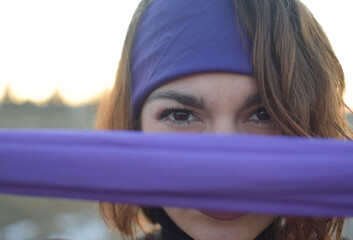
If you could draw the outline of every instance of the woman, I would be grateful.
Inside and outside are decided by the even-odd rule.
[[[97,125],[98,129],[122,129],[161,132],[179,131],[184,132],[267,134],[350,139],[351,133],[345,119],[345,105],[342,99],[345,84],[343,72],[327,38],[319,25],[305,6],[297,0],[161,0],[142,0],[132,20],[125,42],[114,88],[102,106],[98,115]],[[117,227],[124,235],[135,237],[135,226],[148,222],[160,224],[162,228],[159,234],[160,239],[328,239],[335,230],[335,238],[340,238],[343,219],[333,218],[294,218],[246,213],[167,208],[156,209],[110,203],[101,203],[101,212],[108,225]]]

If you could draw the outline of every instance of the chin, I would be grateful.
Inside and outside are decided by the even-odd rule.
[[[178,226],[182,230],[191,237],[198,240],[212,240],[216,239],[229,240],[233,239],[242,240],[250,240],[254,239],[270,225],[276,218],[276,216],[247,213],[221,211],[207,210],[187,209],[173,208],[163,208],[167,214]]]

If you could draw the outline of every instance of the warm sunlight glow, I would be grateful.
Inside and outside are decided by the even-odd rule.
[[[10,86],[18,102],[29,100],[39,103],[44,101],[52,95],[57,88],[66,102],[72,105],[79,105],[96,97],[107,89],[112,86],[125,34],[130,20],[139,0],[130,0],[126,1],[112,0],[95,1],[73,0],[52,1],[44,0],[13,0],[9,1],[0,1],[0,100],[6,86]],[[350,107],[353,107],[353,70],[351,57],[353,53],[353,35],[349,25],[353,22],[353,16],[350,12],[353,7],[353,2],[344,0],[304,0],[327,33],[342,64],[346,75],[347,84],[346,101]]]
[[[60,91],[66,101],[74,105],[80,104],[98,95],[108,88],[112,86],[125,33],[132,14],[138,3],[136,0],[122,1],[94,1],[72,0],[57,1],[37,0],[13,0],[0,2],[0,30],[1,34],[0,43],[0,94],[2,94],[6,85],[10,86],[18,101],[30,100],[36,102],[40,102],[51,96],[56,88]]]
[[[350,29],[353,22],[353,14],[350,12],[353,8],[353,1],[339,0],[334,1],[330,0],[302,0],[312,12],[324,29],[330,40],[334,50],[344,70],[346,81],[346,88],[345,101],[350,108],[353,108],[353,60],[351,59],[353,55],[353,31]]]

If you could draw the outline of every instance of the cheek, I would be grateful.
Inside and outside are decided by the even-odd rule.
[[[162,130],[156,123],[155,124],[152,118],[150,120],[147,116],[146,118],[141,118],[141,130],[145,132],[163,132],[163,128]]]
[[[153,110],[151,107],[144,105],[141,111],[140,121],[141,123],[141,130],[143,131],[150,132],[154,132],[158,130],[158,128],[156,129],[154,122],[155,121],[152,114],[151,113]]]
[[[242,128],[241,132],[244,133],[248,134],[263,135],[282,135],[281,131],[280,130],[277,126],[266,127],[262,127],[250,126],[244,125]]]

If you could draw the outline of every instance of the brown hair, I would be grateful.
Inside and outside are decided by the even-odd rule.
[[[307,8],[299,0],[233,0],[237,12],[252,46],[250,50],[253,58],[254,74],[260,96],[266,109],[278,125],[284,135],[315,137],[324,137],[350,139],[352,135],[345,118],[345,105],[342,97],[345,86],[343,71],[323,30]],[[134,15],[128,31],[117,73],[115,85],[110,94],[103,100],[97,116],[97,129],[110,129],[133,130],[138,128],[138,119],[133,118],[131,103],[131,80],[129,64],[129,58],[135,32],[139,19],[151,0],[142,0]],[[338,240],[342,230],[343,219],[335,218],[299,218],[281,217],[277,225],[279,239],[312,240],[328,239],[335,232]],[[134,239],[136,232],[135,226],[142,226],[143,221],[140,207],[128,205],[111,203],[100,203],[100,211],[107,224],[113,228],[117,228],[126,236]]]

